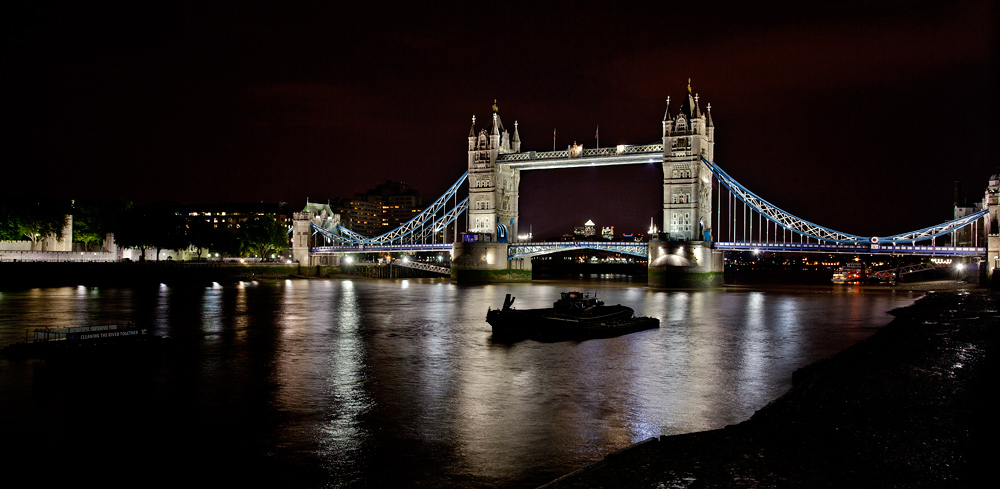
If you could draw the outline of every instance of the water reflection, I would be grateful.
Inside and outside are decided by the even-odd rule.
[[[128,440],[138,450],[196,443],[195,453],[227,460],[215,470],[274,477],[288,487],[369,487],[399,483],[429,486],[532,487],[647,437],[718,428],[744,420],[789,387],[792,370],[855,343],[891,318],[884,312],[912,302],[912,294],[812,291],[658,291],[627,285],[601,284],[599,296],[609,304],[629,304],[640,314],[660,317],[662,328],[611,339],[560,343],[494,343],[484,319],[487,307],[501,305],[505,293],[515,294],[517,308],[548,307],[561,291],[577,287],[593,290],[596,284],[549,283],[461,287],[444,281],[414,280],[324,280],[190,287],[38,289],[0,294],[0,343],[22,340],[24,325],[73,326],[113,317],[153,325],[157,334],[178,340],[162,361],[135,371],[129,390],[103,386],[99,401],[83,391],[52,397],[40,393],[59,392],[58,365],[42,362],[15,365],[0,359],[0,379],[5,395],[15,389],[2,414],[39,428],[30,435],[41,440],[89,435],[83,428],[47,424],[43,417],[71,406],[131,406],[158,423],[146,442],[124,432],[101,432],[111,445]],[[161,450],[159,460],[184,466],[180,455]],[[146,395],[135,398],[133,385],[142,385]],[[54,448],[42,448],[39,455],[55,455]]]

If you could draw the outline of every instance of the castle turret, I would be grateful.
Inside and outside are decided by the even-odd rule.
[[[515,128],[513,137],[512,141],[512,145],[511,149],[513,153],[520,153],[520,140],[518,132],[518,123],[519,122],[515,121]]]
[[[515,127],[515,136],[513,144],[504,129],[495,100],[492,109],[492,125],[487,136],[486,130],[480,130],[478,137],[470,136],[469,163],[469,186],[470,190],[468,231],[478,233],[492,233],[497,241],[505,241],[509,237],[516,237],[518,212],[518,194],[520,171],[505,165],[496,165],[498,155],[520,150],[520,141]]]
[[[663,140],[664,148],[663,165],[664,183],[663,206],[663,228],[670,240],[691,241],[711,241],[711,171],[700,161],[703,157],[709,161],[713,161],[714,137],[714,126],[701,110],[697,94],[692,94],[690,80],[679,112],[672,117],[669,110],[669,98],[663,125]]]

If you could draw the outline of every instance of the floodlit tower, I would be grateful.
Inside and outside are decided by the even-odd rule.
[[[668,97],[667,107],[662,124],[664,152],[663,161],[663,228],[667,235],[667,239],[673,241],[711,241],[712,189],[712,172],[701,161],[702,157],[713,162],[714,140],[714,125],[712,121],[709,104],[705,113],[700,109],[698,94],[692,94],[689,78],[686,95],[677,113],[671,114]]]
[[[468,140],[469,198],[469,232],[482,233],[494,233],[494,241],[505,242],[508,238],[517,236],[519,170],[496,164],[497,155],[520,151],[520,142],[516,121],[513,139],[504,128],[498,114],[498,107],[493,103],[491,126],[488,130],[484,128],[476,131],[474,115]]]
[[[982,205],[989,210],[988,214],[984,216],[984,228],[986,236],[987,253],[986,260],[986,272],[991,276],[993,281],[1000,280],[1000,275],[997,274],[997,270],[1000,269],[1000,169],[990,177],[988,187],[985,193]]]

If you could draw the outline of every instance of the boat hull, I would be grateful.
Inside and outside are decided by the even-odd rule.
[[[590,312],[585,316],[573,316],[562,314],[557,314],[551,309],[517,310],[489,310],[486,321],[491,325],[495,339],[507,340],[530,339],[541,341],[581,340],[613,337],[659,327],[659,319],[644,317],[633,317],[633,310],[624,306],[604,306]]]
[[[67,328],[40,328],[34,330],[34,341],[12,344],[0,350],[0,357],[17,358],[36,358],[84,356],[93,357],[109,355],[135,354],[146,355],[160,345],[160,338],[153,336],[150,329],[131,325],[124,326],[112,325],[99,325]]]

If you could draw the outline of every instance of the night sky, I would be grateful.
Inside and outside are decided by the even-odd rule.
[[[929,226],[951,219],[954,181],[961,180],[964,197],[979,200],[998,163],[996,3],[923,1],[788,3],[657,2],[651,6],[621,8],[619,2],[525,3],[500,1],[414,4],[345,9],[332,2],[269,7],[255,2],[142,4],[117,8],[85,6],[64,9],[37,2],[6,15],[6,139],[2,188],[6,196],[25,193],[57,198],[195,203],[283,201],[296,205],[361,193],[382,180],[404,181],[430,199],[438,196],[465,171],[467,138],[473,114],[483,127],[495,98],[504,124],[511,132],[517,120],[523,150],[551,151],[553,128],[559,149],[576,142],[593,148],[598,124],[601,146],[658,143],[666,97],[676,112],[690,77],[703,109],[711,102],[716,131],[715,159],[729,174],[768,201],[805,219],[847,233],[884,236]],[[564,233],[590,219],[621,231],[645,231],[651,216],[661,225],[661,169],[656,165],[521,173],[521,226],[541,238]]]

